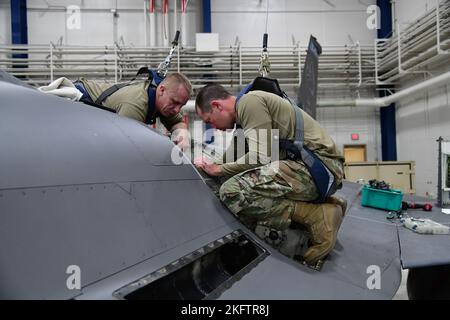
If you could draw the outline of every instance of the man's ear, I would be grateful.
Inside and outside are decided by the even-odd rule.
[[[165,85],[160,85],[158,86],[160,95],[162,95],[166,89]]]
[[[220,112],[221,112],[223,108],[222,103],[218,100],[212,100],[211,102],[211,106],[215,109],[216,109]]]

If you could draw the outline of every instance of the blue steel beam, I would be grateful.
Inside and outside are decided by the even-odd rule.
[[[396,132],[396,109],[394,103],[389,106],[381,108],[380,113],[380,119],[382,150],[382,161],[397,161]],[[392,36],[392,12],[390,0],[377,0],[377,4],[380,9],[380,25],[377,31],[378,38],[388,38]],[[380,96],[384,96],[386,91],[381,91]]]
[[[211,33],[211,4],[210,0],[203,0],[202,6],[203,8],[203,32],[206,33]],[[208,130],[205,139],[206,137],[206,143],[210,143],[214,142],[214,136],[209,129],[212,129],[212,126],[210,124],[206,124],[206,130]],[[215,76],[207,74],[203,76],[208,78],[212,78]]]
[[[26,0],[11,0],[11,36],[12,44],[28,44],[28,38],[27,15],[27,5]],[[13,54],[13,58],[20,58],[27,59],[29,55],[25,54]],[[18,65],[13,67],[19,67]]]
[[[27,20],[27,9],[26,0],[11,0],[11,18],[12,44],[27,44],[28,40],[27,33],[28,35]]]
[[[206,33],[210,33],[211,31],[211,1],[209,0],[203,0],[203,32]]]

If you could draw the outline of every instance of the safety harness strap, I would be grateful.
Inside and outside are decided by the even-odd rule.
[[[156,104],[155,106],[156,100],[156,88],[155,88],[151,85],[149,85],[148,90],[148,103],[147,114],[144,123],[147,124],[154,124],[156,121]]]
[[[310,173],[317,188],[319,193],[319,196],[316,202],[324,202],[326,198],[336,191],[334,188],[335,182],[335,177],[317,156],[314,152],[308,149],[304,144],[304,126],[303,117],[299,108],[293,102],[289,100],[290,101],[296,116],[295,128],[295,140],[292,141],[284,139],[280,139],[280,148],[286,150],[288,159],[293,160],[301,159]]]
[[[334,175],[331,172],[315,153],[304,146],[304,121],[299,107],[280,89],[277,81],[273,79],[258,77],[241,91],[236,100],[236,107],[241,97],[250,91],[257,90],[262,90],[276,94],[288,100],[293,108],[295,115],[295,136],[294,141],[283,139],[279,140],[280,149],[286,150],[287,159],[291,160],[302,160],[312,177],[320,196],[314,202],[322,203],[337,190],[337,186]],[[241,126],[238,120],[236,120],[236,127],[240,128]],[[266,86],[272,81],[272,86]]]
[[[294,110],[296,119],[295,124],[295,139],[294,143],[299,150],[303,149],[304,133],[304,126],[303,117],[301,113],[300,108],[296,106],[296,104],[285,94],[284,98],[286,98],[290,103]]]
[[[126,83],[116,84],[110,87],[101,93],[99,97],[96,99],[95,104],[100,105],[102,104],[105,99],[120,89],[131,84],[131,82]]]
[[[122,88],[132,84],[136,77],[143,74],[147,74],[147,78],[150,82],[150,86],[156,88],[158,85],[164,78],[160,77],[155,70],[152,70],[147,67],[141,67],[136,74],[136,76],[130,81],[126,83],[115,84],[104,91],[102,92],[95,102],[96,105],[102,105],[103,101],[104,101],[111,95]]]

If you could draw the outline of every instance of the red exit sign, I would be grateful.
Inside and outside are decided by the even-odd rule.
[[[359,140],[359,134],[355,133],[352,133],[351,136],[351,140],[356,141],[354,140]]]

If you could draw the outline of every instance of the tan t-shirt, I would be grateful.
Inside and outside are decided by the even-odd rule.
[[[116,110],[117,114],[137,120],[144,123],[148,110],[148,95],[147,90],[149,85],[149,81],[140,81],[122,88],[112,94],[103,101],[103,105],[109,108]],[[103,83],[82,78],[80,80],[83,84],[93,101],[94,101],[106,90],[114,84]],[[162,115],[157,115],[165,127],[169,130],[176,124],[182,122],[182,117],[179,113],[171,117],[166,117]]]
[[[252,168],[258,167],[267,162],[271,157],[272,145],[271,147],[272,136],[271,129],[278,129],[279,139],[286,139],[293,140],[295,136],[295,113],[289,101],[274,94],[263,91],[251,91],[243,96],[238,102],[236,106],[236,120],[241,126],[248,144],[249,149],[247,153],[235,162],[231,162],[221,165],[222,171],[228,175],[233,175]],[[302,110],[301,111],[304,122],[304,145],[317,154],[322,161],[326,163],[328,159],[337,159],[343,162],[345,160],[337,149],[334,142],[327,132],[321,127],[319,123]],[[286,160],[286,153],[281,149],[279,155],[279,160]],[[234,149],[234,144],[229,147]],[[265,131],[259,131],[259,129],[265,129]],[[260,134],[255,135],[255,131]]]

